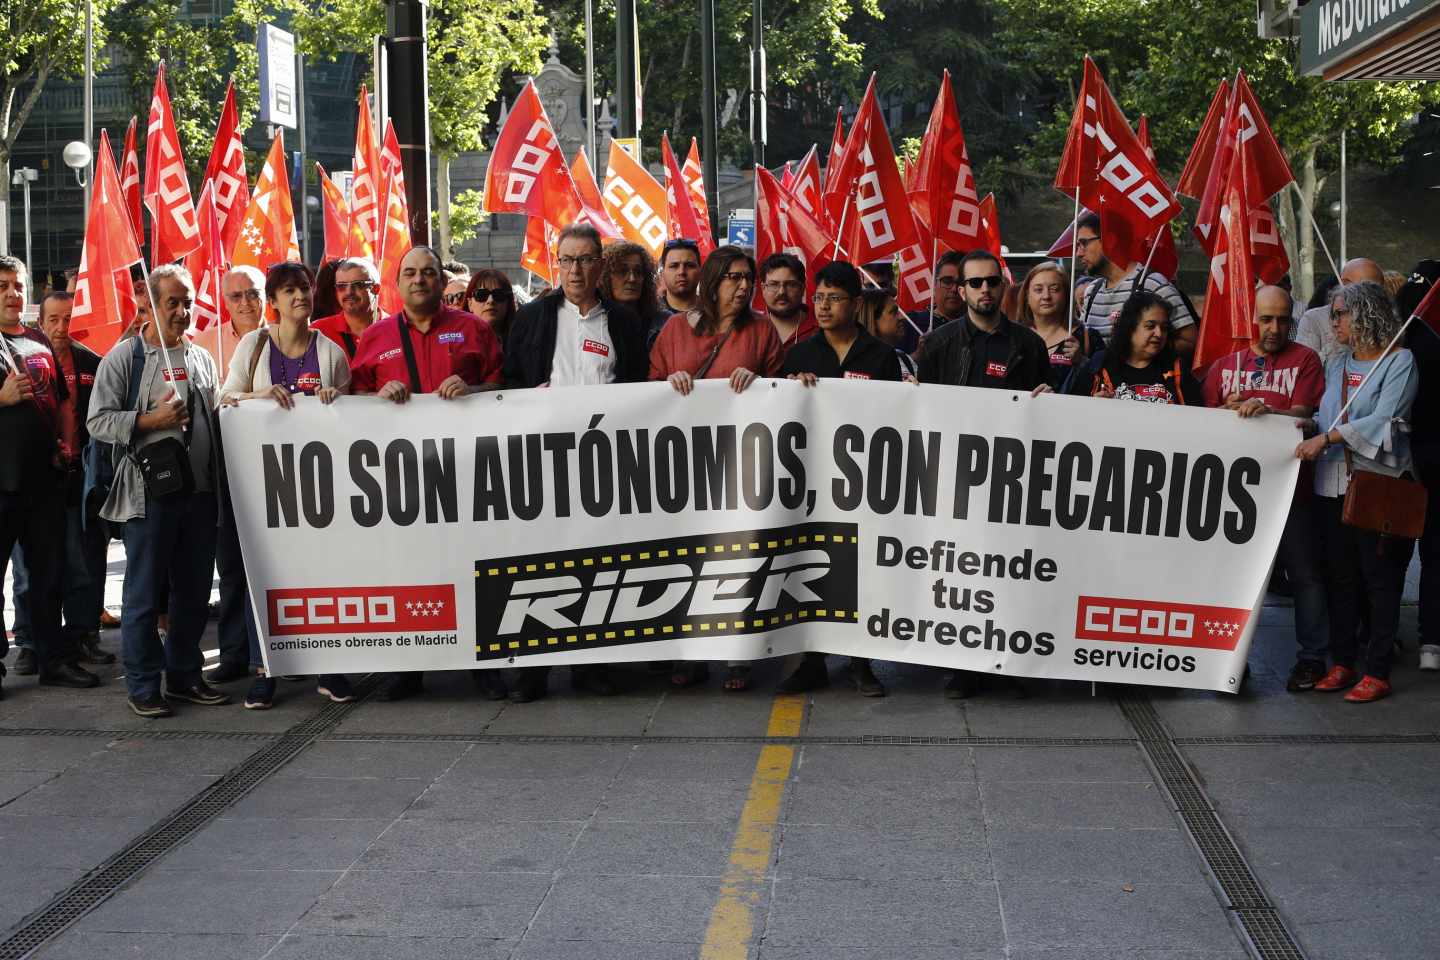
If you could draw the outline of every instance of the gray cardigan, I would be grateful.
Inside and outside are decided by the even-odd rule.
[[[163,359],[160,348],[146,343],[136,410],[126,408],[133,361],[133,339],[127,338],[116,344],[100,362],[90,400],[87,423],[91,438],[116,445],[114,483],[99,515],[115,523],[145,517],[146,491],[139,467],[124,451],[135,439],[135,424],[155,382],[162,374]],[[186,383],[196,391],[195,416],[205,416],[210,433],[211,469],[218,492],[224,482],[217,407],[218,380],[214,362],[209,353],[186,339],[184,346],[184,362],[188,370]],[[166,430],[145,434],[146,441],[165,435]],[[173,359],[180,348],[170,349]]]

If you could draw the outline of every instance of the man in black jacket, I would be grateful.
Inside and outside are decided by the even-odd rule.
[[[645,334],[638,317],[627,308],[603,297],[599,288],[602,246],[599,232],[590,224],[574,223],[561,230],[557,245],[558,289],[528,304],[516,313],[506,344],[504,378],[507,389],[554,387],[645,381],[650,363],[645,347]],[[550,667],[520,668],[508,695],[512,702],[527,702],[546,696]],[[606,665],[572,666],[572,685],[605,697],[617,692]]]
[[[999,308],[1005,282],[998,258],[983,249],[966,254],[960,265],[966,316],[936,329],[928,336],[917,360],[919,381],[929,383],[1023,391],[1035,394],[1051,392],[1048,352],[1044,341],[1033,331],[1007,319]],[[944,689],[947,699],[964,699],[979,691],[979,675],[968,671],[955,671]]]

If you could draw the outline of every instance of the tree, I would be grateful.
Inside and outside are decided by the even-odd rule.
[[[78,76],[84,69],[85,3],[81,0],[29,0],[25,3],[6,3],[0,14],[0,25],[5,41],[0,51],[0,187],[8,192],[10,181],[10,154],[50,78]],[[98,66],[105,41],[104,18],[114,0],[94,0],[92,20],[92,38]],[[0,203],[0,250],[8,249],[9,229],[8,203]]]

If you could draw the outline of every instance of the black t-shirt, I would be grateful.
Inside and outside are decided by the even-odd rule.
[[[1003,388],[1007,386],[1005,380],[1011,348],[1011,343],[1007,327],[1010,321],[1001,314],[994,332],[983,331],[967,317],[971,347],[971,368],[968,384],[992,388]]]
[[[1118,375],[1109,373],[1104,366],[1103,351],[1092,360],[1089,376],[1076,377],[1071,392],[1092,394],[1103,385],[1115,391],[1115,398],[1143,402],[1204,406],[1201,387],[1183,363],[1160,364],[1155,363],[1139,368],[1124,364],[1119,368]]]
[[[782,376],[800,373],[812,373],[818,377],[869,380],[898,381],[902,380],[900,364],[895,349],[862,329],[857,329],[857,336],[841,362],[822,330],[791,348],[780,371]]]

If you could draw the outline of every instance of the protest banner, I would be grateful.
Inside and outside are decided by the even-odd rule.
[[[1297,476],[1294,423],[1280,415],[1240,421],[1232,412],[994,390],[828,380],[811,389],[786,380],[761,380],[738,396],[722,381],[704,382],[687,398],[661,383],[488,393],[449,402],[422,395],[403,405],[349,396],[328,407],[302,397],[292,411],[259,400],[221,411],[230,484],[267,666],[272,675],[451,669],[625,661],[751,659],[819,651],[1025,677],[1051,677],[1236,691]]]

